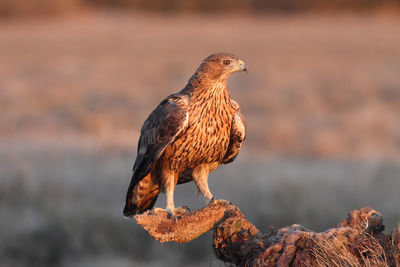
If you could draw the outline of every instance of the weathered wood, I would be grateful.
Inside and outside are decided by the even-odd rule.
[[[136,222],[142,226],[146,230],[157,240],[162,243],[164,242],[171,241],[182,243],[183,242],[188,242],[194,239],[213,228],[215,224],[223,218],[224,218],[226,212],[237,208],[227,201],[221,200],[214,201],[204,208],[200,209],[195,212],[187,212],[183,213],[175,220],[166,210],[157,208],[135,216]]]
[[[264,235],[247,220],[237,207],[226,201],[220,200],[211,203],[206,207],[194,212],[186,212],[176,220],[172,219],[165,210],[159,209],[135,216],[137,222],[155,238],[161,242],[173,241],[178,242],[187,242],[214,228],[213,241],[213,246],[217,258],[225,262],[240,266],[291,266],[295,267],[312,266],[387,266],[400,267],[400,223],[392,234],[382,234],[384,228],[382,215],[368,206],[351,212],[348,217],[335,228],[332,228],[320,233],[314,232],[300,225],[295,224]]]

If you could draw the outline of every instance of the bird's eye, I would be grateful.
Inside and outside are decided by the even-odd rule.
[[[226,65],[228,65],[232,62],[229,60],[223,60],[223,64]]]

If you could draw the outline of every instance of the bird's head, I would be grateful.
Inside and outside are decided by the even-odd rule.
[[[207,75],[209,79],[216,80],[225,80],[233,73],[239,71],[243,71],[247,72],[247,65],[241,60],[232,54],[228,53],[217,53],[211,55],[204,60],[200,66],[197,72],[200,72]]]

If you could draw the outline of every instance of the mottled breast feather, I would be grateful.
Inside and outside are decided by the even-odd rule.
[[[187,107],[189,102],[189,98],[186,94],[178,93],[170,96],[163,100],[149,116],[144,123],[141,130],[141,135],[139,141],[137,155],[133,168],[132,187],[135,185],[149,173],[158,159],[165,149],[182,131],[187,126],[189,118]]]
[[[192,169],[202,164],[222,163],[229,144],[231,125],[236,112],[232,106],[230,98],[226,87],[226,83],[213,82],[202,90],[197,87],[198,93],[192,96],[188,109],[190,116],[187,128],[182,133],[178,138],[167,147],[161,159],[166,167],[178,173],[184,172],[188,169]]]

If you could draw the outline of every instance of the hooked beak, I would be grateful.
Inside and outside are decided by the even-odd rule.
[[[239,65],[240,69],[238,70],[243,71],[247,73],[248,73],[248,69],[246,63],[241,60],[239,60]]]

